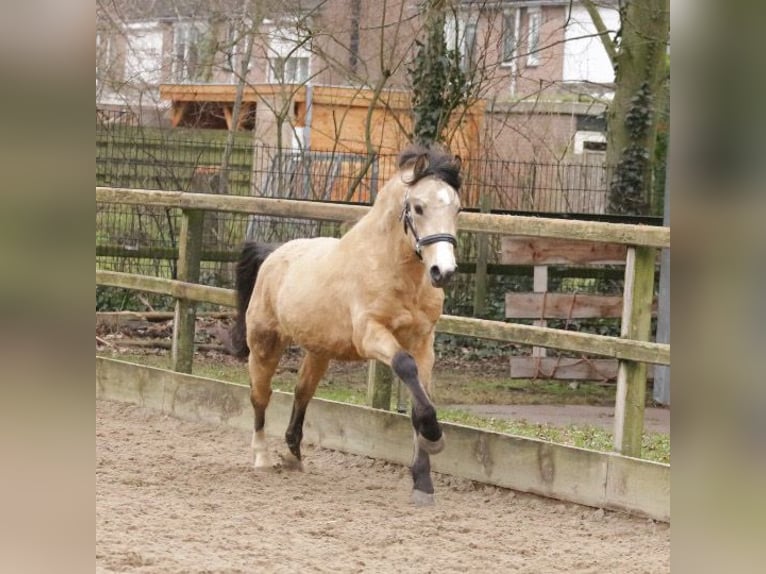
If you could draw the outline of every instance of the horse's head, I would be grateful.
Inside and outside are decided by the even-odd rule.
[[[457,219],[460,208],[458,192],[460,185],[460,159],[443,152],[427,149],[416,149],[404,152],[400,157],[400,167],[408,167],[412,164],[412,175],[404,180],[408,187],[404,195],[401,216],[405,233],[411,243],[414,250],[423,263],[434,287],[444,287],[455,273],[457,267],[455,251],[457,244]]]

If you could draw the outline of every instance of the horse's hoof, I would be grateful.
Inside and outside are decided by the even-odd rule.
[[[265,454],[257,453],[254,457],[253,467],[255,471],[260,472],[270,472],[275,470],[274,465],[269,455]]]
[[[411,496],[411,502],[416,506],[421,507],[428,506],[432,506],[435,504],[434,493],[426,493],[422,491],[414,489]]]
[[[254,463],[253,468],[254,471],[260,473],[271,473],[276,471],[276,466],[270,461],[265,462],[258,462]]]
[[[281,466],[286,470],[303,472],[303,465],[301,460],[291,453],[281,454]]]
[[[440,453],[444,448],[445,444],[444,437],[443,433],[436,441],[432,441],[427,439],[420,434],[417,435],[418,446],[424,451],[430,455],[434,455]]]

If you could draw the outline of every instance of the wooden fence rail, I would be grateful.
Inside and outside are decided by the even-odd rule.
[[[623,298],[622,337],[610,337],[541,327],[442,315],[435,328],[440,332],[619,358],[619,367],[615,425],[615,450],[628,456],[640,456],[647,363],[670,365],[670,346],[649,341],[649,321],[651,314],[655,250],[670,246],[670,228],[474,213],[461,213],[458,224],[461,231],[544,237],[569,240],[587,240],[626,245],[628,254],[625,275],[626,291]],[[196,284],[200,256],[201,218],[206,210],[336,221],[355,221],[370,209],[364,206],[281,199],[96,187],[96,202],[172,207],[183,210],[183,227],[179,245],[180,281],[100,270],[96,270],[96,284],[169,295],[177,299],[173,341],[174,369],[181,371],[190,371],[196,301],[226,306],[235,306],[234,291]],[[369,397],[378,406],[385,406],[381,397],[390,397],[390,377],[371,376]]]
[[[508,323],[458,316],[443,315],[436,324],[436,332],[514,343],[539,346],[577,352],[585,352],[627,360],[664,365],[670,365],[670,354],[669,345],[541,327]],[[96,283],[100,285],[139,290],[186,300],[232,307],[236,306],[235,291],[227,289],[114,271],[96,270]]]
[[[363,216],[369,208],[365,206],[260,197],[230,196],[121,188],[96,187],[96,201],[100,202],[194,209],[337,221],[354,221]],[[584,240],[661,248],[670,247],[670,229],[666,227],[636,225],[479,213],[462,212],[459,217],[458,228],[463,231],[509,235],[522,235],[577,240]]]

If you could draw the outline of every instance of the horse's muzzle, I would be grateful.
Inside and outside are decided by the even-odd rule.
[[[430,276],[431,282],[434,287],[442,288],[448,284],[454,275],[454,270],[443,271],[437,266],[435,265],[430,268]]]

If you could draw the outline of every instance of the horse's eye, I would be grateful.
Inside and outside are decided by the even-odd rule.
[[[418,205],[415,205],[414,210],[417,215],[421,215],[423,214],[423,210],[422,206]]]

